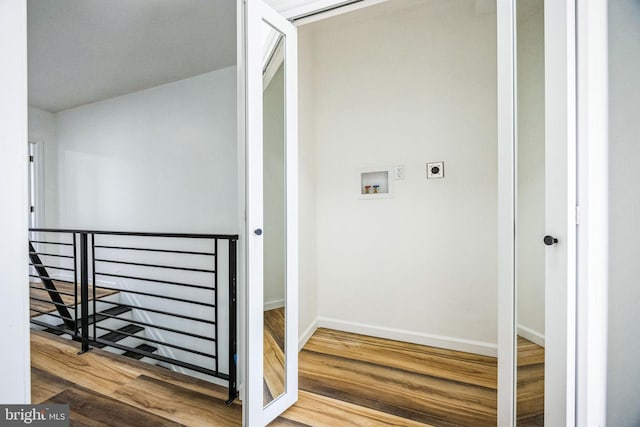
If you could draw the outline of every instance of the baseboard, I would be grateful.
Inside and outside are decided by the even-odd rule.
[[[454,337],[435,335],[378,326],[323,317],[318,317],[317,327],[321,327],[376,337],[447,349],[493,357],[497,357],[497,344],[490,343]]]
[[[318,318],[316,318],[306,329],[299,337],[299,343],[298,350],[301,351],[308,341],[312,336],[314,334],[318,327]]]
[[[281,299],[277,300],[273,300],[264,302],[263,306],[263,310],[266,311],[281,308],[283,308],[285,305],[284,299]]]
[[[519,324],[518,323],[517,330],[518,335],[542,347],[545,347],[545,336],[536,331]]]

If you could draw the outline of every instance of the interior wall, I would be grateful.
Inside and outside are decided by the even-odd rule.
[[[608,357],[607,424],[616,427],[638,426],[640,422],[640,406],[637,399],[640,394],[640,370],[637,365],[640,352],[640,330],[637,326],[640,322],[640,287],[637,282],[640,275],[637,244],[640,239],[640,230],[636,213],[640,211],[640,192],[637,185],[640,180],[640,143],[640,124],[638,117],[640,94],[640,3],[636,0],[609,1],[609,60],[610,132],[609,136],[610,148],[609,155],[610,187],[610,255],[608,341]]]
[[[281,65],[268,84],[263,93],[263,146],[264,168],[263,172],[264,200],[264,285],[264,302],[265,310],[284,307],[285,274],[285,223],[286,219],[285,176],[285,132],[284,97],[285,93],[284,80],[284,69]]]
[[[390,2],[308,25],[301,33],[309,36],[310,55],[301,55],[301,75],[311,67],[311,83],[301,83],[301,151],[315,153],[318,312],[320,325],[494,355],[497,338],[497,249],[496,9],[478,10],[474,0],[453,0],[445,2]],[[404,165],[404,179],[396,181],[393,199],[360,200],[359,168]],[[444,161],[445,179],[426,179],[426,162]]]
[[[0,246],[0,270],[2,274],[2,296],[0,300],[0,331],[5,351],[0,352],[0,403],[5,404],[27,404],[31,402],[29,320],[29,299],[27,283],[28,269],[27,229],[28,225],[27,214],[27,142],[27,79],[26,10],[25,2],[18,0],[0,2],[0,48],[3,58],[0,75],[0,151],[0,198],[2,205],[0,228],[2,239]]]
[[[237,190],[236,67],[223,69],[123,96],[56,113],[58,160],[59,227],[164,232],[193,232],[234,234],[238,233]]]
[[[313,85],[313,36],[308,26],[298,28],[298,74],[299,142],[298,152],[299,170],[299,188],[298,192],[299,214],[299,324],[300,348],[309,339],[317,326],[318,310],[317,262],[316,181],[316,155],[314,134],[313,103],[314,96]]]
[[[40,159],[44,175],[43,183],[44,188],[39,191],[43,191],[43,201],[44,205],[39,207],[41,224],[38,226],[47,227],[55,226],[58,222],[58,173],[56,127],[56,115],[47,111],[30,106],[28,107],[28,137],[30,142],[35,142],[42,145],[41,152],[44,158]]]
[[[517,41],[517,181],[516,238],[517,313],[518,334],[540,345],[544,345],[545,319],[545,247],[542,243],[542,237],[545,233],[545,158],[544,83],[544,9],[542,0],[518,0]]]
[[[314,66],[313,61],[313,36],[307,26],[298,28],[298,90],[299,128],[298,166],[299,180],[298,200],[299,206],[299,306],[299,331],[301,347],[311,336],[317,325],[318,309],[316,211],[317,207],[316,196],[316,155],[314,134],[313,103],[314,98],[313,83]]]

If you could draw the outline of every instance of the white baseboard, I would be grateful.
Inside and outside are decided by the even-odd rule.
[[[263,305],[263,310],[266,311],[281,308],[283,308],[285,305],[284,299],[278,299],[280,300],[265,301]]]
[[[524,326],[518,323],[517,327],[517,331],[518,335],[542,347],[545,347],[545,335]]]
[[[316,318],[305,330],[299,338],[299,343],[298,350],[301,351],[313,334],[314,334],[318,327],[318,318]]]
[[[454,337],[435,335],[384,327],[323,317],[318,317],[317,327],[321,327],[376,337],[447,349],[493,357],[497,357],[497,344],[490,343]]]

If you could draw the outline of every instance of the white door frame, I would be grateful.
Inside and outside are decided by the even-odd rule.
[[[27,27],[26,4],[23,0],[0,0],[0,53],[3,65],[0,69],[0,132],[0,198],[2,202],[2,220],[0,224],[0,232],[3,242],[0,246],[0,267],[5,285],[0,296],[0,335],[12,346],[12,350],[0,353],[0,375],[2,382],[0,389],[0,402],[20,404],[30,403],[31,393],[28,278],[27,211],[28,187],[26,162],[28,133],[27,64]]]
[[[608,89],[608,13],[606,0],[577,0],[577,59],[578,79],[577,92],[578,128],[578,194],[579,216],[578,239],[577,302],[577,391],[576,426],[606,426],[607,321],[608,297]]]
[[[34,170],[34,177],[29,176],[30,184],[32,184],[35,193],[32,195],[35,208],[34,216],[34,222],[33,227],[42,227],[46,220],[45,214],[46,215],[44,191],[44,185],[45,181],[44,172],[44,144],[42,140],[35,139],[33,140],[29,140],[29,154],[34,156],[33,166]],[[33,184],[31,183],[31,179],[33,179]]]

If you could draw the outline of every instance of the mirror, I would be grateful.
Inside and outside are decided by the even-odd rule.
[[[285,322],[286,258],[286,169],[285,104],[284,35],[263,21],[263,179],[264,250],[263,261],[264,304],[263,405],[268,405],[285,392]]]
[[[516,55],[517,59],[516,98],[517,119],[516,128],[516,240],[515,244],[516,298],[516,338],[517,352],[516,413],[518,426],[544,426],[545,342],[545,246],[542,239],[545,234],[545,81],[544,50],[544,0],[516,0]]]

